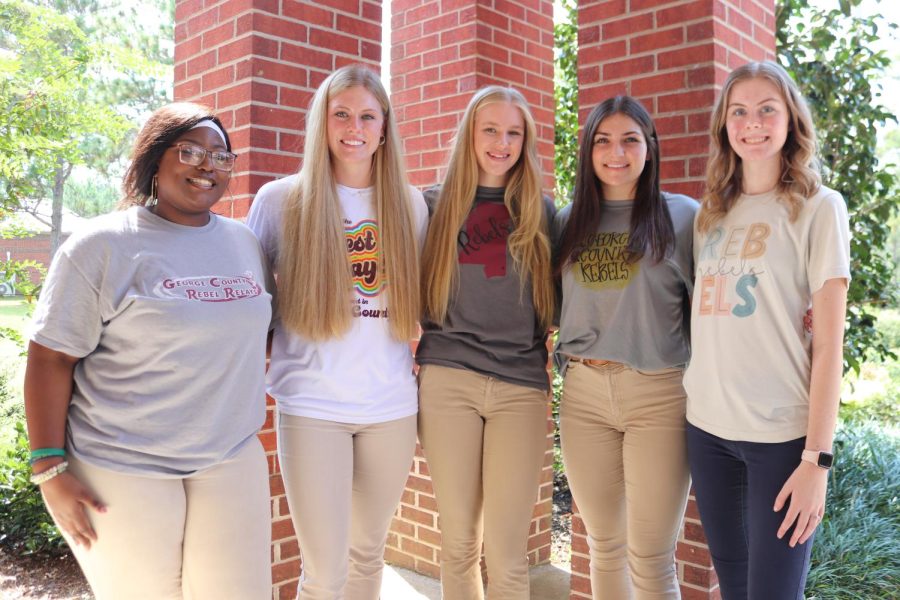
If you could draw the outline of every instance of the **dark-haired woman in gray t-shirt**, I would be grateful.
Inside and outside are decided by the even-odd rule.
[[[699,205],[686,196],[661,193],[659,186],[659,142],[650,115],[634,98],[621,96],[602,101],[588,116],[580,149],[574,201],[557,215],[553,229],[562,294],[559,340],[554,357],[565,376],[560,421],[562,451],[570,487],[587,529],[591,558],[592,598],[680,598],[674,563],[675,545],[687,497],[689,481],[685,442],[685,394],[682,384],[683,369],[689,358],[688,299],[692,290],[692,222]]]

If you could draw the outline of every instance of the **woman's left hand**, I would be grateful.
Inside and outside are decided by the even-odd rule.
[[[788,544],[793,548],[797,543],[804,544],[814,532],[824,515],[828,470],[819,467],[807,461],[802,461],[787,480],[776,498],[773,510],[778,513],[790,498],[786,516],[776,534],[779,539],[783,538],[792,525],[795,526]]]

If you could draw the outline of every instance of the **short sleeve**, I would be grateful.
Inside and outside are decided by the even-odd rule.
[[[424,191],[423,196],[427,208],[429,219],[433,217],[436,210],[440,195],[441,187],[442,186],[438,185],[427,189]]]
[[[550,238],[552,251],[555,262],[560,260],[559,252],[572,205],[568,204],[555,214],[551,222],[550,231]]]
[[[412,213],[418,247],[420,256],[423,250],[429,222],[429,218],[428,209],[422,194],[416,187],[410,185],[410,197],[412,208]]]
[[[100,292],[102,281],[94,281],[79,268],[78,263],[64,246],[57,254],[46,277],[34,315],[30,336],[31,340],[50,349],[79,358],[86,356],[97,348],[103,328]],[[81,254],[90,249],[79,248]],[[92,240],[84,242],[89,244]]]
[[[850,244],[849,219],[846,205],[839,193],[829,190],[816,208],[810,225],[807,267],[810,294],[813,294],[821,288],[828,279],[845,278],[850,281]]]
[[[557,209],[554,203],[552,198],[546,195],[543,195],[543,199],[545,211],[548,227],[552,224],[557,213]]]
[[[684,285],[689,296],[693,294],[696,259],[694,249],[694,225],[699,208],[699,204],[690,197],[678,194],[669,194],[664,192],[662,197],[666,200],[673,224],[674,242],[674,247],[669,260]]]
[[[276,269],[279,250],[283,212],[285,204],[285,197],[290,190],[291,183],[286,178],[267,183],[258,192],[253,201],[246,223],[256,236],[259,241],[271,271]]]

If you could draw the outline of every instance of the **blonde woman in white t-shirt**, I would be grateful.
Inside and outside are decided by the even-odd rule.
[[[123,184],[122,210],[92,219],[88,227],[72,235],[54,256],[35,314],[27,362],[24,393],[34,475],[48,509],[79,562],[97,600],[271,598],[269,485],[266,458],[257,434],[265,419],[264,384],[266,338],[271,319],[271,280],[256,238],[243,224],[210,212],[227,188],[236,157],[223,124],[206,106],[177,102],[155,110],[137,136]]]
[[[321,82],[307,114],[304,162],[298,174],[264,185],[254,200],[248,220],[278,276],[278,320],[274,333],[266,388],[278,405],[278,454],[289,505],[303,560],[298,600],[376,600],[380,594],[385,538],[412,461],[416,437],[417,392],[408,340],[416,334],[419,312],[418,255],[427,222],[427,210],[420,193],[409,187],[403,170],[394,114],[378,75],[363,66],[345,66]]]
[[[810,112],[795,83],[779,64],[765,62],[747,64],[730,73],[712,116],[712,153],[707,172],[707,189],[696,224],[694,246],[697,267],[692,307],[692,359],[686,375],[689,460],[700,513],[724,599],[802,600],[814,532],[823,517],[842,370],[842,348],[849,269],[849,231],[846,207],[839,194],[821,185],[815,157],[815,134]],[[803,328],[803,316],[811,304],[814,315],[811,338]]]

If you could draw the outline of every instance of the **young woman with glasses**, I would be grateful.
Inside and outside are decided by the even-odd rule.
[[[90,227],[67,240],[54,258],[35,313],[25,376],[25,401],[34,475],[49,510],[79,562],[97,598],[267,598],[271,596],[269,494],[266,458],[256,434],[264,420],[264,379],[266,335],[271,318],[270,278],[258,243],[247,227],[209,212],[226,190],[235,158],[222,123],[205,107],[181,102],[156,110],[138,135],[123,186],[127,209],[92,220]]]

